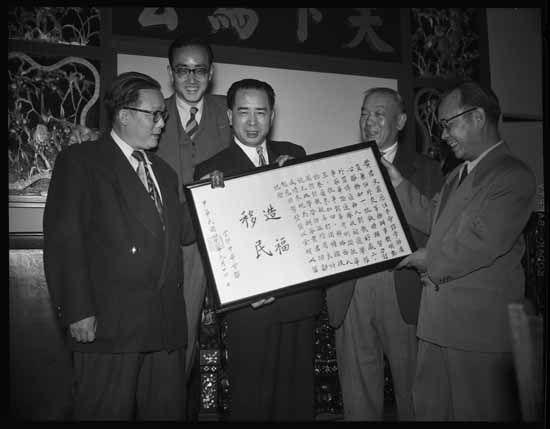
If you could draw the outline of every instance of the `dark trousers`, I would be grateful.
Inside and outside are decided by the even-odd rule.
[[[229,420],[253,420],[257,421],[278,420],[314,420],[314,335],[315,321],[313,317],[298,321],[267,325],[253,315],[254,309],[244,309],[239,316],[228,313],[227,346],[229,355],[227,368],[230,385],[231,402]],[[252,318],[242,316],[243,311],[249,311]]]
[[[197,350],[194,360],[191,362],[192,368],[190,368],[189,377],[187,384],[186,416],[186,420],[189,422],[198,422],[199,418],[201,403],[201,384],[200,361],[200,350]]]
[[[109,354],[73,352],[74,379],[73,418],[79,420],[184,420],[185,412],[185,389],[184,382],[185,348],[170,352],[163,351],[144,353],[131,353]]]

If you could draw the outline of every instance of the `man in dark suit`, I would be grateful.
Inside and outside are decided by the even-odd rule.
[[[265,299],[244,308],[231,311],[226,314],[227,329],[226,344],[228,352],[228,373],[230,385],[231,405],[230,420],[314,420],[314,337],[315,317],[321,309],[323,297],[322,290],[310,290],[298,294],[275,299]],[[203,163],[198,165],[195,172],[196,180],[211,174],[213,185],[219,184],[222,173],[226,176],[250,170],[265,164],[276,162],[282,165],[286,159],[303,157],[306,153],[302,147],[288,142],[276,142],[268,139],[274,115],[275,95],[271,85],[251,78],[233,83],[228,92],[228,116],[234,132],[234,137],[229,147]]]
[[[330,324],[336,329],[335,336],[338,368],[343,397],[344,420],[382,420],[384,411],[383,405],[384,393],[384,354],[390,365],[399,420],[414,420],[412,390],[417,350],[416,325],[422,286],[418,273],[410,269],[395,272],[385,271],[343,283],[327,289],[327,304]],[[398,166],[409,179],[428,194],[434,194],[442,183],[442,176],[437,162],[415,152],[413,148],[398,143],[398,135],[405,125],[407,117],[401,97],[395,90],[385,87],[368,89],[365,94],[361,111],[360,124],[362,141],[375,140],[384,158]],[[414,228],[410,228],[415,243],[420,247],[426,242],[427,236]]]
[[[231,130],[226,113],[227,109],[226,97],[222,95],[214,95],[206,93],[214,73],[213,54],[211,47],[202,40],[179,37],[172,42],[168,51],[169,64],[166,68],[175,93],[165,100],[169,118],[166,124],[156,153],[170,165],[178,175],[178,187],[180,200],[184,202],[183,184],[193,181],[194,167],[227,147],[231,138]],[[206,287],[206,278],[196,243],[183,247],[184,282],[186,286],[184,291],[187,309],[189,346],[186,353],[186,366],[190,391],[197,393],[188,396],[191,401],[198,396],[200,387],[200,378],[198,360],[198,344],[201,315]],[[189,403],[189,412],[195,419],[200,404],[196,403]]]
[[[112,126],[110,133],[99,140],[72,145],[60,153],[56,160],[44,214],[44,260],[46,277],[51,298],[63,326],[68,328],[68,346],[73,351],[74,374],[74,418],[79,420],[182,419],[184,415],[184,362],[187,339],[187,324],[183,292],[181,244],[194,238],[192,227],[178,199],[177,176],[167,164],[156,156],[144,152],[156,146],[166,119],[165,103],[157,81],[140,73],[130,72],[118,76],[104,98]]]
[[[508,316],[508,303],[524,299],[524,273],[521,261],[525,248],[522,232],[532,212],[536,188],[534,175],[526,165],[512,154],[507,144],[500,138],[498,123],[501,112],[498,99],[493,91],[474,82],[465,82],[445,93],[438,108],[438,117],[442,127],[442,139],[446,141],[456,157],[465,162],[449,173],[440,192],[432,199],[426,197],[392,165],[386,164],[404,213],[411,224],[430,235],[428,241],[414,253],[404,258],[396,268],[411,267],[420,272],[424,283],[417,332],[419,339],[418,361],[413,390],[417,420],[512,421],[519,419],[519,411]]]

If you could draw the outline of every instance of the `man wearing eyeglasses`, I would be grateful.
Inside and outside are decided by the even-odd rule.
[[[522,232],[533,209],[536,179],[530,169],[512,154],[507,144],[501,139],[498,128],[500,108],[496,94],[471,81],[460,85],[445,94],[438,108],[438,115],[443,131],[442,136],[456,156],[465,162],[449,173],[439,194],[430,200],[423,195],[389,163],[385,163],[408,222],[430,235],[426,245],[402,260],[397,268],[412,267],[421,274],[424,284],[417,331],[419,342],[418,360],[413,392],[417,420],[510,421],[519,417],[507,307],[509,303],[524,298],[524,274],[521,261],[525,248]]]
[[[166,108],[169,115],[157,152],[178,174],[178,187],[180,198],[184,202],[183,184],[192,182],[196,165],[214,155],[226,147],[232,135],[226,112],[227,108],[225,96],[206,93],[214,73],[212,48],[206,43],[198,39],[187,39],[181,36],[172,42],[168,51],[169,64],[167,70],[174,91],[173,95],[166,99]],[[206,287],[206,279],[197,245],[192,245],[183,247],[185,295],[187,308],[190,347],[187,352],[187,377],[191,383],[190,389],[195,392],[187,397],[191,401],[199,396],[199,367],[197,362],[199,325]],[[196,401],[189,404],[189,414],[197,414],[198,406]]]
[[[96,141],[72,145],[62,151],[56,159],[44,213],[44,265],[50,296],[62,326],[67,329],[67,344],[73,355],[73,418],[77,420],[182,420],[184,416],[185,387],[184,380],[187,327],[184,298],[180,246],[195,239],[188,212],[182,210],[177,191],[177,177],[168,164],[149,151],[157,146],[167,115],[159,83],[148,76],[137,72],[128,72],[117,76],[105,97],[105,106],[112,124],[111,132]]]
[[[343,399],[344,417],[345,421],[360,421],[383,420],[384,416],[385,355],[390,366],[399,420],[414,420],[412,389],[417,353],[416,326],[422,286],[419,276],[413,269],[398,271],[384,271],[336,285],[327,289],[327,306],[330,324],[335,328],[335,340],[339,376]],[[401,169],[409,180],[429,195],[435,194],[442,184],[442,175],[437,162],[415,152],[414,147],[398,139],[400,131],[405,127],[407,116],[402,98],[396,90],[384,87],[376,87],[365,91],[359,123],[362,141],[375,141],[383,157]],[[409,228],[417,246],[423,246],[428,236],[414,228]]]

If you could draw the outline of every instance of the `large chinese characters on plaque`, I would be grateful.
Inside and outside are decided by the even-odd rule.
[[[222,310],[234,308],[263,297],[294,293],[306,288],[323,286],[389,268],[414,250],[414,245],[385,169],[380,163],[376,144],[368,142],[313,155],[300,160],[295,160],[282,167],[272,166],[262,167],[242,175],[226,178],[224,188],[212,188],[207,180],[186,186],[202,250],[210,280],[215,287],[219,306]]]

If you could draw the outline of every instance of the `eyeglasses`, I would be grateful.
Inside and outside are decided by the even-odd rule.
[[[449,129],[449,123],[453,120],[461,116],[471,112],[477,109],[477,107],[473,107],[471,108],[466,110],[458,114],[448,118],[442,119],[439,122],[440,127],[448,131]]]
[[[208,75],[209,71],[209,67],[203,67],[191,68],[180,66],[176,67],[171,68],[177,76],[177,77],[181,79],[185,78],[186,79],[190,77],[192,73],[198,79],[205,79]]]
[[[153,111],[135,108],[133,107],[123,106],[125,107],[121,107],[125,109],[146,113],[149,114],[153,116],[153,121],[156,123],[162,118],[165,123],[169,115],[167,111]]]

